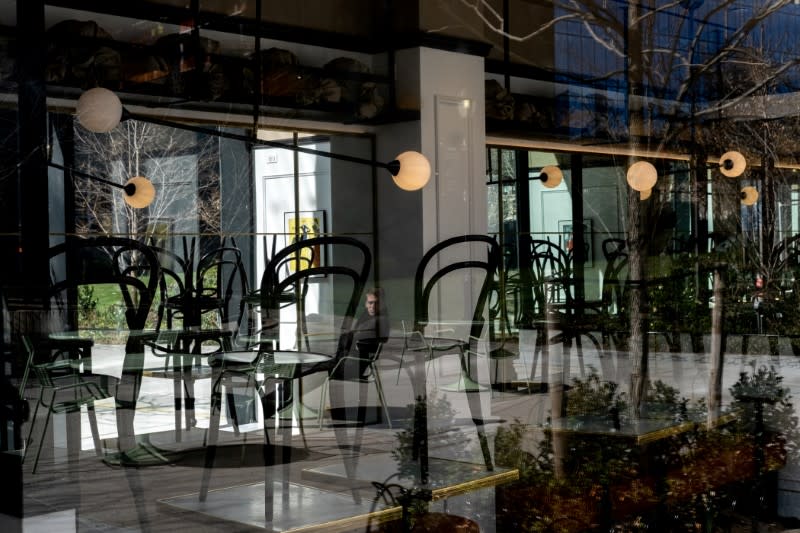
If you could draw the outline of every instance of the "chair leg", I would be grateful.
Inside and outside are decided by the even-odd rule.
[[[541,367],[542,383],[549,383],[550,378],[549,369],[549,344],[548,340],[544,337],[544,344],[542,345],[541,358]]]
[[[222,375],[221,371],[215,371],[212,377],[212,386],[210,404],[210,417],[209,426],[205,443],[206,449],[205,461],[199,496],[199,500],[202,502],[206,501],[208,491],[210,482],[211,473],[215,458],[219,432],[219,427],[221,411],[221,394],[220,390]]]
[[[585,369],[583,353],[581,337],[580,331],[575,334],[576,344],[576,348],[579,366],[580,374],[582,378],[585,377]]]
[[[369,383],[362,380],[356,381],[358,388],[358,398],[356,414],[357,425],[356,428],[356,432],[364,431],[363,430],[367,423],[367,407],[368,387]]]
[[[489,472],[494,469],[489,445],[484,426],[485,422],[483,418],[481,400],[477,390],[473,389],[466,391],[467,399],[471,417],[475,425],[486,468]]]
[[[541,346],[540,346],[537,338],[534,348],[533,358],[532,362],[530,375],[528,379],[529,382],[535,380],[535,371],[539,354],[541,350]]]
[[[240,431],[239,414],[236,407],[236,400],[234,390],[234,381],[230,377],[225,384],[220,383],[220,386],[224,386],[226,391],[225,395],[227,407],[228,418],[232,426],[236,437],[240,436]],[[251,382],[249,377],[248,378],[247,386],[248,390]],[[221,391],[220,393],[220,399],[221,397]]]
[[[400,361],[398,369],[396,381],[396,385],[400,384],[399,383],[399,379],[401,372],[403,364],[405,354],[406,350],[405,341],[404,344],[400,357]]]
[[[93,441],[95,447],[96,455],[99,457],[103,457],[103,450],[99,435],[99,432],[96,414],[95,410],[94,401],[89,401],[87,404],[87,413],[89,420]]]
[[[262,386],[257,386],[257,391],[262,409],[263,419],[263,427],[265,442],[267,446],[271,445],[268,422],[271,419],[275,418],[277,423],[275,439],[277,444],[278,431],[282,425],[280,422],[279,415],[277,411],[277,407],[281,402],[281,400],[284,396],[283,383],[278,383],[277,392],[267,392],[262,382]],[[275,403],[270,405],[267,400],[271,397],[275,398]]]
[[[36,406],[32,415],[30,419],[31,420],[29,429],[28,434],[25,441],[25,448],[23,454],[22,462],[24,462],[26,458],[32,442],[33,434],[35,427],[36,417],[38,413],[39,407],[42,403],[41,400],[41,392],[39,400],[37,398]]]
[[[374,363],[370,363],[375,380],[376,387],[380,403],[383,409],[385,418],[389,429],[392,429],[392,425],[387,403],[385,397],[380,376],[376,367]]]
[[[494,374],[495,384],[500,383],[502,389],[504,381],[500,382],[498,377],[499,369],[499,358],[494,357]],[[492,399],[495,395],[494,392],[495,392],[490,379],[490,396]],[[505,379],[505,374],[504,377]]]
[[[305,449],[308,449],[308,445],[304,428],[303,417],[303,410],[304,406],[303,401],[303,395],[302,376],[297,379],[297,387],[296,391],[297,393],[295,396],[294,381],[293,379],[291,383],[292,391],[292,409],[297,419],[300,432]]]
[[[322,430],[322,425],[324,414],[324,406],[326,394],[329,387],[330,376],[326,376],[321,389],[319,410],[318,411],[318,426],[319,430]]]
[[[225,393],[227,407],[228,417],[230,421],[234,431],[234,435],[238,437],[240,433],[239,425],[238,414],[236,410],[235,397],[232,391],[232,386],[226,386],[226,395]]]
[[[426,382],[427,384],[427,378],[429,369],[434,363],[433,350],[429,348],[429,351],[425,370]],[[433,370],[434,382],[434,387],[438,389],[438,380],[436,370],[434,366]]]
[[[180,366],[180,356],[176,355],[172,355],[173,362],[173,366],[172,370],[173,374],[174,415],[175,427],[175,434],[176,442],[181,442],[182,430],[182,389],[181,385],[182,375],[182,370]],[[167,361],[170,356],[167,356]]]
[[[188,365],[184,359],[182,366],[182,374],[184,405],[184,411],[185,425],[187,432],[193,428],[196,427],[195,408],[195,397],[194,376],[191,359],[194,359],[196,364],[199,366],[199,356],[195,356],[190,358]]]
[[[35,474],[38,464],[42,450],[50,419],[52,415],[52,411],[48,405],[46,416],[38,446],[36,453],[32,470],[32,474]],[[55,390],[53,392],[50,405],[52,405],[55,398]]]

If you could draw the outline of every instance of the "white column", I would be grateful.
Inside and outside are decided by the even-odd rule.
[[[410,294],[413,272],[423,253],[436,243],[449,237],[471,233],[487,233],[485,164],[484,57],[427,48],[413,48],[398,51],[396,55],[396,84],[398,107],[420,111],[420,120],[389,125],[379,129],[377,147],[379,160],[390,160],[404,150],[418,150],[428,158],[432,167],[431,181],[420,193],[400,192],[390,180],[378,180],[378,205],[381,275],[393,301],[397,301],[393,294]],[[412,303],[407,301],[398,311],[408,312]]]
[[[420,149],[431,161],[433,172],[431,183],[423,190],[423,240],[426,249],[435,243],[452,236],[468,233],[485,233],[487,228],[486,213],[484,80],[484,61],[481,57],[427,48],[398,51],[397,62],[399,67],[415,62],[419,69],[419,76],[401,76],[398,69],[397,88],[400,103],[416,104],[420,112]]]

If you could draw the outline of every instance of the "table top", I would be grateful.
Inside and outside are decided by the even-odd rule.
[[[84,328],[86,329],[57,331],[48,333],[49,340],[69,341],[82,340],[92,340],[98,337],[107,336],[123,336],[127,337],[132,336],[146,338],[155,338],[159,334],[154,330],[134,330],[103,328]]]
[[[291,533],[341,533],[365,530],[387,520],[398,520],[402,514],[402,508],[383,505],[374,505],[370,498],[363,498],[357,501],[349,494],[330,491],[298,483],[274,481],[270,490],[265,489],[265,482],[235,486],[209,491],[206,502],[200,502],[197,493],[158,500],[160,504],[186,512],[197,513],[233,523],[274,532]],[[273,515],[268,523],[265,517],[265,502],[271,503]]]
[[[58,341],[92,341],[97,335],[100,330],[94,329],[80,329],[82,330],[60,331],[48,333],[48,339]],[[118,333],[117,330],[102,330],[108,334],[114,334]]]
[[[643,418],[621,424],[617,430],[610,420],[597,415],[588,417],[570,417],[553,420],[550,425],[545,428],[557,432],[563,432],[584,435],[594,435],[613,436],[632,439],[637,444],[646,444],[689,431],[707,422],[695,420],[678,421],[666,418]],[[728,422],[735,416],[732,412],[721,416],[714,424],[718,426]]]
[[[487,470],[485,465],[435,457],[429,457],[428,485],[421,485],[419,481],[419,470],[418,461],[409,458],[401,459],[390,453],[377,453],[362,456],[349,473],[342,461],[332,461],[327,464],[303,469],[301,476],[303,480],[349,487],[363,486],[365,482],[396,483],[406,488],[419,487],[430,489],[433,501],[444,499],[490,486],[495,486],[519,479],[518,469],[495,466],[493,470]]]
[[[272,356],[275,364],[301,364],[318,363],[328,361],[332,359],[332,355],[314,352],[305,351],[277,350],[271,354],[263,354],[266,357]],[[221,359],[228,363],[233,363],[246,364],[253,363],[260,353],[257,351],[252,351],[243,350],[226,352],[214,355],[217,359]]]
[[[65,341],[92,340],[100,337],[131,337],[165,342],[187,337],[233,337],[233,332],[227,329],[188,327],[183,329],[162,330],[158,331],[151,329],[137,330],[102,328],[86,328],[75,330],[56,331],[48,333],[48,338],[52,340]]]
[[[265,483],[228,487],[210,491],[206,502],[200,502],[197,493],[162,499],[159,503],[187,511],[210,515],[216,518],[287,533],[336,532],[362,531],[387,520],[399,519],[403,513],[400,507],[379,501],[376,505],[369,496],[357,500],[348,492],[327,490],[302,483],[273,481],[271,491],[265,491]],[[440,500],[516,480],[519,476],[518,470],[499,468],[488,472],[485,466],[443,459],[431,458],[431,493],[433,500]],[[399,471],[390,453],[361,456],[355,473],[349,479],[341,461],[334,461],[329,465],[303,471],[302,476],[304,480],[338,484],[339,489],[349,486],[362,488],[368,480],[386,481],[387,477]],[[399,481],[401,486],[410,487],[415,484],[412,478],[392,476],[390,482]],[[272,522],[267,524],[264,517],[265,500],[272,504],[273,513]]]

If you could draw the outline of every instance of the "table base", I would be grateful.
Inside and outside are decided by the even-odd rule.
[[[237,486],[209,491],[206,501],[200,502],[198,493],[158,500],[160,504],[186,511],[199,513],[222,520],[273,531],[290,532],[338,531],[365,530],[369,524],[375,525],[382,521],[397,519],[401,516],[401,509],[397,507],[383,508],[379,505],[373,510],[373,502],[368,497],[356,502],[349,493],[335,493],[296,483],[275,481],[270,491],[265,491],[265,483]],[[271,496],[271,518],[266,512],[265,502]]]
[[[303,420],[317,419],[319,415],[318,410],[308,406],[304,403],[301,402],[299,407],[296,408],[293,404],[281,409],[278,413],[279,418],[282,420],[291,420],[295,418],[295,416]]]
[[[462,373],[457,382],[439,387],[439,390],[450,392],[479,392],[488,391],[489,388],[480,384],[468,376],[467,376]]]
[[[168,457],[169,452],[165,452],[148,443],[139,443],[135,448],[121,452],[116,452],[106,455],[102,460],[107,464],[111,466],[133,466],[137,467],[148,466],[161,466],[173,463],[175,461]]]

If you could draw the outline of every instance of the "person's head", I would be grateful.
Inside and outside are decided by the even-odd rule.
[[[382,305],[381,298],[382,300],[382,290],[379,288],[373,288],[366,291],[365,307],[368,314],[372,316],[380,314]]]

